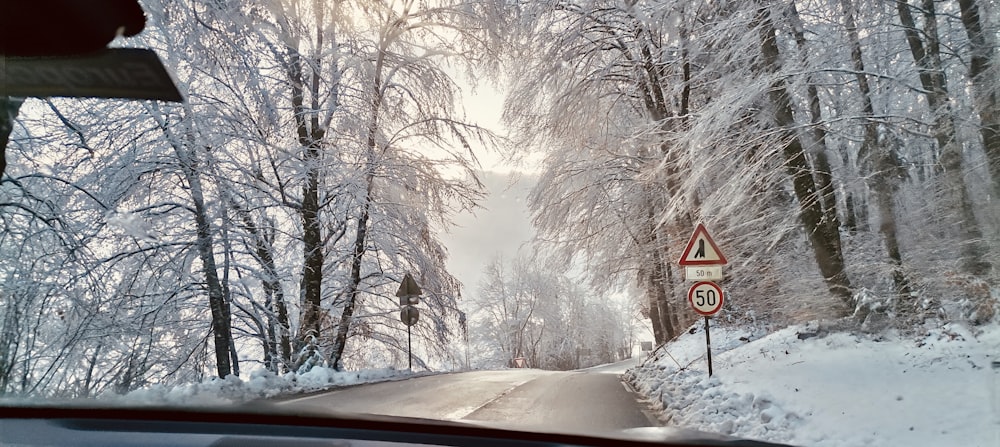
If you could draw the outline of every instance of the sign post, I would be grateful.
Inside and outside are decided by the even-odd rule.
[[[713,375],[710,334],[710,317],[718,312],[723,307],[724,295],[722,288],[713,281],[722,279],[722,265],[729,263],[703,224],[699,224],[692,235],[679,261],[679,265],[685,267],[685,275],[688,280],[699,280],[688,291],[688,301],[694,311],[705,318],[706,352],[709,376]]]
[[[711,377],[713,373],[710,336],[710,316],[718,312],[721,308],[723,304],[723,293],[721,288],[713,282],[707,281],[703,281],[695,284],[689,289],[688,296],[688,300],[695,312],[703,316],[705,321],[706,347],[709,377]]]
[[[710,330],[710,325],[709,323],[710,319],[708,316],[704,316],[705,324],[706,346],[707,362],[709,378],[713,375],[713,369],[711,353]]]
[[[395,295],[400,298],[400,306],[402,306],[400,313],[400,318],[407,328],[408,365],[412,372],[412,349],[411,326],[417,323],[419,316],[419,312],[415,305],[419,304],[419,298],[422,292],[411,275],[408,272],[404,277],[398,290]]]

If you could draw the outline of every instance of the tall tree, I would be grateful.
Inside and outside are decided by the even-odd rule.
[[[783,79],[779,78],[772,81],[768,94],[773,110],[775,124],[786,133],[786,143],[783,149],[786,167],[793,181],[794,191],[800,207],[800,219],[811,242],[814,256],[831,292],[839,297],[852,308],[853,290],[845,266],[837,220],[824,219],[823,202],[820,197],[820,189],[817,185],[814,176],[814,170],[807,159],[801,140],[793,131],[796,126],[787,88]],[[781,70],[779,49],[776,43],[776,32],[771,19],[770,5],[758,3],[754,24],[757,30],[764,73],[772,75]]]
[[[941,186],[946,194],[946,209],[958,213],[954,219],[958,232],[960,251],[960,266],[965,272],[975,275],[983,275],[991,269],[991,263],[985,259],[987,248],[974,211],[974,205],[965,180],[962,146],[957,138],[954,113],[951,104],[942,59],[940,38],[937,23],[934,0],[923,0],[920,9],[923,16],[923,29],[917,28],[908,0],[897,1],[897,11],[911,53],[916,65],[926,101],[934,120],[934,136],[940,155],[940,167],[945,180]]]
[[[908,297],[912,291],[903,269],[903,263],[898,234],[894,194],[905,172],[899,164],[897,150],[890,139],[885,138],[879,139],[878,130],[879,123],[876,118],[872,98],[872,90],[869,84],[856,22],[857,8],[854,0],[841,0],[845,29],[850,47],[850,54],[861,99],[864,131],[860,152],[864,165],[868,167],[863,177],[868,178],[874,194],[879,213],[879,230],[882,235],[887,254],[890,260],[895,288],[900,295]]]
[[[239,374],[238,360],[233,345],[231,322],[231,306],[224,293],[223,283],[220,281],[214,248],[215,244],[205,199],[205,191],[202,183],[201,172],[205,169],[198,157],[198,137],[188,116],[179,116],[180,126],[179,132],[168,125],[167,120],[154,102],[150,107],[150,114],[165,135],[168,143],[174,150],[193,205],[193,212],[196,226],[195,247],[199,254],[208,294],[217,371],[221,379],[233,373]]]
[[[472,170],[475,159],[470,142],[484,136],[483,130],[468,124],[456,113],[454,97],[457,85],[441,67],[443,56],[448,55],[460,63],[468,63],[479,57],[474,50],[479,44],[478,30],[467,27],[476,20],[461,2],[433,4],[408,1],[378,3],[365,9],[368,29],[361,34],[357,43],[366,54],[368,62],[356,71],[364,119],[359,125],[358,190],[355,196],[356,211],[349,260],[349,275],[342,292],[343,305],[334,336],[331,354],[334,364],[340,366],[350,330],[363,292],[364,263],[370,249],[373,216],[389,212],[376,209],[380,196],[402,187],[415,199],[428,200],[425,219],[437,219],[448,214],[444,200],[453,200],[462,208],[470,206],[478,183]],[[410,147],[421,144],[442,151],[440,161],[427,163],[435,158],[410,153]],[[446,165],[460,170],[472,183],[446,181],[441,170]],[[426,241],[429,229],[419,221],[409,222],[412,240]],[[416,169],[408,170],[402,167],[409,163]],[[423,257],[415,252],[407,256]],[[423,272],[428,278],[438,276]]]
[[[998,105],[997,80],[995,40],[991,38],[984,23],[978,2],[974,0],[958,0],[962,23],[969,39],[969,63],[968,76],[973,85],[973,100],[980,119],[979,128],[983,146],[987,157],[994,186],[994,196],[1000,197],[1000,103]]]

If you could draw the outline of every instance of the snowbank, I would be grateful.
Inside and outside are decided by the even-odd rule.
[[[363,370],[359,371],[339,371],[329,368],[318,366],[303,374],[289,373],[280,376],[266,370],[259,370],[252,372],[247,380],[231,375],[224,379],[212,378],[202,382],[168,387],[157,385],[133,391],[125,395],[105,396],[101,397],[120,403],[130,405],[176,405],[187,406],[210,405],[226,405],[282,395],[316,391],[335,387],[380,381],[411,376],[411,372],[392,369]]]
[[[759,339],[749,331],[711,328],[714,377],[708,378],[703,323],[697,323],[695,334],[686,334],[668,346],[661,356],[627,372],[626,379],[649,399],[665,424],[722,433],[739,437],[808,446],[1000,446],[1000,370],[991,369],[991,361],[1000,360],[1000,327],[994,325],[973,332],[957,324],[931,330],[919,337],[862,335],[837,332],[813,337],[814,327],[792,326]]]

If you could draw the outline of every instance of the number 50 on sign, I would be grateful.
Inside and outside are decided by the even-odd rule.
[[[723,302],[723,293],[721,287],[710,281],[702,281],[694,284],[689,290],[688,295],[689,302],[696,313],[707,317],[715,314],[721,309]]]

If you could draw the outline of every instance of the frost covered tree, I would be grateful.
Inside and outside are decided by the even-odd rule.
[[[222,190],[244,236],[242,246],[251,247],[265,292],[264,302],[246,306],[247,314],[263,314],[251,319],[270,359],[281,358],[281,366],[299,370],[320,363],[341,366],[349,335],[355,334],[399,348],[391,323],[386,311],[396,305],[385,299],[404,271],[418,270],[424,287],[438,296],[431,317],[437,321],[427,335],[439,348],[445,345],[458,285],[443,269],[444,252],[434,236],[453,210],[471,206],[479,191],[471,167],[475,159],[469,142],[481,133],[463,122],[455,107],[455,86],[439,66],[446,56],[461,59],[468,52],[463,39],[442,40],[435,30],[444,30],[459,37],[475,35],[459,26],[468,19],[454,4],[428,5],[400,2],[354,4],[350,2],[275,2],[267,5],[235,4],[208,10],[200,17],[211,63],[198,67],[219,81],[224,106],[214,108],[232,137],[219,179],[238,179]],[[275,252],[282,244],[301,247],[302,261],[283,258]],[[298,284],[279,284],[279,271],[300,271]],[[298,288],[300,301],[286,304],[284,287]],[[279,67],[277,79],[259,72],[261,65]],[[262,92],[245,91],[244,79],[264,88]],[[246,45],[266,49],[262,54],[247,55]],[[446,170],[463,173],[457,181],[444,177]],[[299,221],[299,230],[286,228],[292,215]],[[255,161],[249,169],[240,165],[241,158]],[[277,239],[276,226],[292,238]],[[291,318],[289,308],[299,309],[298,319]]]
[[[466,121],[456,104],[459,89],[443,66],[450,63],[467,66],[485,56],[473,8],[461,2],[197,2],[166,0],[148,2],[149,26],[145,34],[124,44],[154,47],[175,76],[187,101],[179,105],[109,101],[26,100],[12,126],[9,171],[2,181],[3,256],[0,318],[6,355],[0,361],[0,392],[87,395],[238,373],[240,365],[261,365],[273,371],[303,370],[318,364],[341,367],[391,366],[405,362],[404,326],[396,318],[395,288],[405,272],[413,273],[425,292],[421,324],[414,328],[421,355],[417,363],[429,367],[453,362],[451,345],[462,316],[458,308],[459,284],[443,267],[447,254],[437,237],[456,211],[472,207],[482,194],[474,173],[475,151],[490,145],[490,135]]]
[[[984,27],[998,12],[975,2],[924,2],[918,7],[905,2],[825,1],[673,2],[555,0],[525,3],[508,14],[511,41],[519,43],[518,66],[505,116],[521,132],[525,147],[543,148],[547,160],[531,201],[541,238],[565,258],[585,258],[594,283],[629,274],[646,290],[645,309],[660,342],[673,336],[692,316],[680,302],[682,282],[674,263],[694,223],[705,220],[736,264],[727,267],[727,286],[733,291],[732,310],[749,318],[780,322],[812,317],[854,315],[860,322],[891,314],[904,326],[929,317],[988,319],[996,302],[976,291],[974,303],[948,297],[937,302],[941,278],[952,278],[972,292],[991,277],[996,209],[989,205],[996,174],[990,173],[991,97],[997,86],[982,75],[995,57]],[[822,281],[830,294],[805,297],[792,291],[813,288]],[[990,181],[973,184],[967,179],[991,177]],[[958,119],[976,115],[978,122]]]

